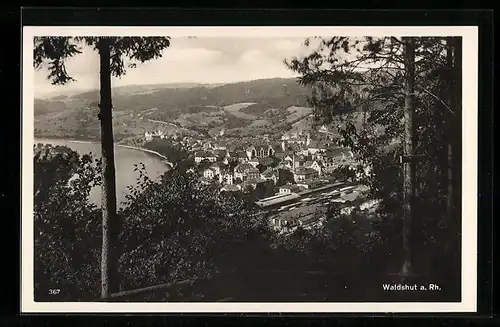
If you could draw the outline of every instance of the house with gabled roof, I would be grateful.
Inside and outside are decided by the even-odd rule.
[[[266,157],[271,156],[273,155],[275,151],[271,145],[267,143],[268,144],[261,144],[256,146],[254,145],[249,145],[246,149],[247,158],[250,160],[257,158],[262,158]]]
[[[304,165],[304,167],[313,169],[318,172],[318,175],[321,176],[323,167],[324,167],[322,162],[318,160],[315,160],[311,161],[306,161]]]
[[[257,148],[258,154],[259,152],[259,157],[262,158],[273,156],[275,151],[274,151],[273,147],[269,144],[265,145],[262,145]]]
[[[234,179],[240,178],[243,181],[247,179],[248,178],[258,178],[260,174],[259,175],[259,170],[248,163],[241,163],[234,168]]]

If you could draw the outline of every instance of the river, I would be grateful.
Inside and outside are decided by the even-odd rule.
[[[162,158],[157,155],[136,149],[129,148],[115,145],[115,161],[117,192],[117,203],[120,208],[120,203],[124,200],[127,193],[128,193],[127,186],[131,185],[135,185],[137,181],[138,173],[134,171],[134,164],[144,163],[145,167],[148,176],[153,180],[158,178],[169,169],[168,164],[164,163]],[[101,156],[101,147],[99,143],[67,140],[43,139],[35,139],[35,145],[40,143],[64,146],[72,149],[82,155],[92,153],[96,158]],[[96,187],[91,192],[91,201],[100,205],[100,188]]]

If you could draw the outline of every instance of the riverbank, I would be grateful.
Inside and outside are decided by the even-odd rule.
[[[173,165],[167,157],[155,151],[139,147],[127,145],[119,144],[113,144],[118,147],[126,148],[130,149],[144,152],[155,155],[162,159],[162,163],[163,162],[168,165],[169,165],[172,169]],[[35,143],[37,143],[37,140],[49,143],[52,139],[58,141],[62,141],[74,143],[87,144],[100,144],[99,142],[95,141],[82,140],[74,139],[63,138],[59,138],[53,137],[55,138],[35,138]]]
[[[171,167],[173,167],[173,165],[166,156],[163,155],[155,151],[139,147],[132,146],[119,144],[115,144],[115,145],[120,147],[132,149],[141,151],[153,154],[165,160],[162,160]]]

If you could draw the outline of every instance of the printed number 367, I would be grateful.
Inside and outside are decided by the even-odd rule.
[[[49,294],[52,295],[56,295],[60,293],[60,289],[49,289]]]

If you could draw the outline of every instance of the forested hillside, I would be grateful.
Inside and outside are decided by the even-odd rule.
[[[216,132],[222,128],[235,133],[262,132],[262,129],[275,130],[286,130],[290,125],[309,115],[312,109],[308,108],[307,97],[311,94],[310,89],[302,86],[294,79],[275,78],[220,85],[187,84],[128,86],[115,88],[113,101],[115,117],[121,117],[116,125],[122,127],[121,135],[125,137],[141,134],[145,131],[154,127],[146,122],[150,121],[174,123],[177,127],[200,130],[204,132]],[[83,137],[93,130],[98,131],[98,117],[88,116],[98,106],[98,91],[90,91],[66,97],[59,96],[54,98],[35,101],[36,133],[45,136]],[[86,126],[88,133],[82,133],[81,124]],[[87,117],[89,121],[82,122],[83,117]],[[175,125],[170,125],[175,130]]]

